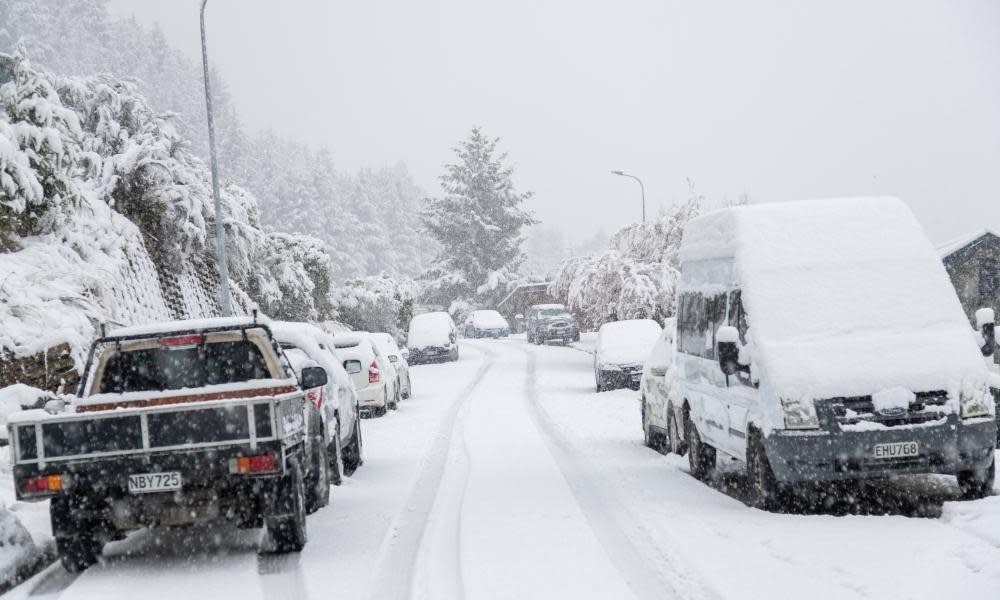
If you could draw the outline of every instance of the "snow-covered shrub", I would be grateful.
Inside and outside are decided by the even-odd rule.
[[[297,321],[319,321],[331,318],[332,312],[329,295],[331,290],[330,259],[322,242],[309,236],[267,230],[264,242],[257,252],[258,267],[252,271],[248,286],[248,293],[254,298],[265,313],[274,318]]]
[[[205,248],[209,224],[214,215],[209,175],[206,165],[187,150],[185,143],[174,127],[171,116],[155,112],[135,84],[104,75],[84,78],[59,78],[56,86],[64,103],[78,114],[86,136],[81,145],[96,168],[95,189],[99,197],[139,226],[150,248],[155,248],[164,259],[178,261]]]
[[[13,247],[12,236],[37,234],[54,230],[64,219],[63,209],[79,199],[80,193],[73,179],[79,168],[77,162],[79,151],[77,143],[82,134],[77,115],[63,106],[49,78],[32,69],[21,49],[12,57],[2,57],[3,67],[10,72],[11,79],[0,87],[0,246]]]
[[[678,253],[685,223],[699,213],[702,197],[692,195],[690,200],[674,208],[654,221],[625,227],[612,236],[609,250],[596,256],[571,258],[564,261],[549,291],[553,297],[561,299],[582,321],[585,326],[595,328],[606,322],[628,319],[650,318],[662,323],[673,314],[675,285],[679,272]]]
[[[349,280],[336,287],[332,295],[333,304],[338,320],[354,329],[389,333],[400,340],[413,314],[413,304],[418,292],[418,285],[410,279],[399,279],[384,274]]]

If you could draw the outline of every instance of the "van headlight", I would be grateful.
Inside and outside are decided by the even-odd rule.
[[[986,389],[975,391],[963,390],[960,395],[961,418],[972,418],[990,416],[993,411],[992,396],[988,394]]]
[[[814,403],[810,400],[797,400],[781,399],[784,415],[784,421],[786,429],[815,429],[819,428],[819,423]]]

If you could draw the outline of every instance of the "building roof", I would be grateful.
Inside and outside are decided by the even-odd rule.
[[[536,290],[547,290],[552,282],[545,281],[547,282],[539,282],[519,285],[506,296],[498,303],[498,307],[502,307],[519,293],[523,292],[529,289]]]
[[[967,250],[971,250],[973,246],[977,246],[984,241],[989,240],[1000,242],[1000,232],[992,228],[983,228],[954,239],[938,247],[938,251],[946,263],[952,263],[965,256]]]

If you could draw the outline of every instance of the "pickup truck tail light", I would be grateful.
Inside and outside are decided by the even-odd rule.
[[[263,455],[247,456],[230,459],[229,464],[230,473],[237,474],[246,474],[269,473],[278,471],[278,462],[275,454],[265,454]]]
[[[373,361],[369,368],[369,383],[380,383],[380,372],[376,361]]]
[[[37,495],[57,493],[63,490],[63,479],[62,475],[51,475],[26,478],[22,480],[22,489],[24,494],[29,495]]]

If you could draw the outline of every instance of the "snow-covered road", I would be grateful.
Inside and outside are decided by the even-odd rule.
[[[726,468],[711,488],[689,477],[685,459],[661,456],[643,446],[635,391],[594,394],[590,355],[572,348],[530,346],[520,339],[464,342],[459,363],[413,367],[414,396],[385,418],[365,421],[366,465],[332,494],[332,505],[309,517],[309,544],[300,555],[276,556],[259,553],[261,532],[219,528],[139,533],[106,548],[104,561],[76,578],[54,565],[10,593],[11,597],[108,598],[375,598],[379,599],[524,598],[1000,598],[1000,495],[977,502],[952,502],[954,484],[946,478],[907,480],[863,501],[844,516],[766,513],[748,508],[738,500],[741,473]]]

